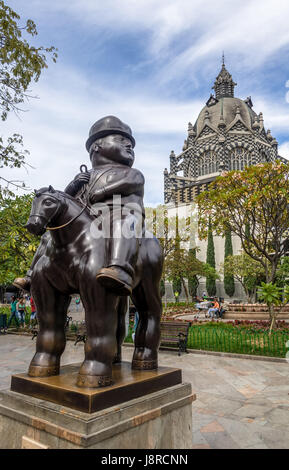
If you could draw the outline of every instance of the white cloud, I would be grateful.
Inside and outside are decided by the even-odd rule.
[[[279,146],[279,155],[289,160],[289,141],[285,142]]]
[[[163,169],[169,164],[169,153],[173,147],[178,153],[186,136],[187,122],[195,120],[202,105],[201,101],[181,102],[174,102],[148,95],[132,94],[125,99],[118,93],[96,85],[74,71],[59,64],[57,68],[51,68],[34,90],[40,99],[29,101],[29,111],[20,120],[12,114],[2,126],[2,135],[7,136],[14,132],[18,132],[24,136],[24,145],[30,152],[29,162],[35,169],[29,169],[28,176],[24,170],[13,170],[13,179],[17,175],[17,179],[23,178],[31,188],[38,188],[52,184],[55,188],[63,189],[79,170],[80,164],[85,163],[89,165],[88,155],[85,149],[85,144],[90,126],[102,116],[114,114],[130,125],[136,138],[136,167],[143,171],[146,179],[146,201],[151,204],[155,201],[162,203],[163,197]],[[4,169],[1,175],[11,178],[12,170]],[[67,77],[64,83],[62,77]]]
[[[32,0],[23,7],[23,1],[11,0],[10,4],[17,12],[17,5],[38,23],[39,19],[57,26],[57,18],[64,18],[67,25],[66,35],[73,34],[75,26],[91,33],[95,31],[95,37],[131,32],[147,33],[144,48],[148,63],[157,64],[157,74],[142,80],[142,85],[123,79],[120,90],[114,86],[114,77],[109,76],[106,83],[101,83],[97,70],[88,74],[86,70],[78,68],[77,57],[61,56],[57,64],[49,67],[33,90],[41,99],[29,102],[29,111],[20,122],[11,115],[0,131],[7,135],[17,130],[24,136],[25,146],[31,151],[30,162],[37,170],[29,170],[29,176],[19,170],[16,177],[22,176],[32,188],[52,184],[61,190],[74,176],[82,163],[88,163],[88,156],[84,146],[89,128],[97,118],[110,114],[117,115],[131,126],[137,139],[135,166],[142,170],[146,178],[146,203],[163,202],[163,169],[169,165],[169,154],[172,149],[180,152],[186,133],[188,121],[194,122],[204,104],[203,99],[169,98],[173,94],[168,86],[166,95],[160,93],[159,85],[177,77],[182,81],[189,76],[192,81],[199,79],[206,80],[209,95],[211,83],[208,77],[215,66],[216,57],[220,57],[223,50],[229,52],[229,70],[246,70],[250,79],[250,71],[258,68],[273,54],[289,43],[288,19],[289,15],[289,2],[285,0],[220,0],[217,4],[212,0],[205,2],[198,0],[109,0],[103,2],[92,0],[62,0],[56,1]],[[271,97],[254,96],[254,90],[250,90],[256,112],[263,111],[266,128],[271,128],[272,134],[288,132],[289,126],[288,106],[285,101],[279,103]],[[280,148],[280,154],[286,157],[287,147],[284,143]],[[136,68],[143,64],[136,59],[130,66]],[[2,174],[7,176],[12,172],[6,169]],[[48,39],[49,44],[53,42],[53,37]],[[13,178],[17,173],[13,169]]]
[[[250,69],[260,66],[274,53],[289,44],[289,32],[288,28],[289,4],[288,0],[240,0],[219,0],[217,4],[214,0],[208,0],[204,2],[200,0],[163,0],[107,0],[103,2],[92,0],[64,0],[49,2],[37,0],[30,0],[31,8],[44,16],[48,13],[54,13],[60,15],[70,15],[72,19],[85,28],[100,28],[103,33],[113,34],[145,31],[149,33],[146,43],[147,54],[157,60],[166,58],[166,64],[160,71],[160,77],[165,81],[181,75],[188,69],[192,74],[201,60],[208,60],[213,57],[220,57],[222,50],[229,51],[234,51],[230,58],[230,63],[241,64]],[[174,41],[178,41],[180,50],[177,54],[171,47]]]
[[[264,123],[266,128],[270,128],[273,135],[277,133],[288,132],[289,126],[289,111],[288,106],[284,103],[280,103],[273,101],[270,96],[262,97],[254,96],[256,97],[252,97],[254,102],[254,109],[257,113],[262,112],[264,116]]]

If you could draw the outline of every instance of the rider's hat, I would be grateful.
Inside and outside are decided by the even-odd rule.
[[[105,136],[113,134],[119,134],[124,136],[130,139],[134,147],[135,145],[135,141],[132,135],[132,132],[129,126],[122,122],[121,120],[114,116],[107,116],[102,118],[93,124],[89,132],[89,137],[86,143],[86,147],[87,151],[89,151],[91,144],[96,140]]]

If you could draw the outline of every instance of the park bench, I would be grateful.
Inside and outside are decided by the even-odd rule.
[[[180,356],[182,352],[187,352],[187,348],[188,332],[191,325],[190,322],[167,321],[165,322],[161,322],[160,326],[161,328],[161,346],[170,345],[172,346],[175,345],[178,347],[178,355]]]
[[[83,341],[85,344],[86,340],[86,326],[85,322],[81,322],[81,323],[76,324],[76,329],[75,333],[76,335],[76,339],[74,345],[75,345],[79,342]]]

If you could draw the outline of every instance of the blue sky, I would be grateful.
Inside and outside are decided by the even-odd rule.
[[[34,167],[27,172],[20,170],[6,171],[4,176],[23,178],[31,188],[37,188],[51,184],[58,189],[63,189],[79,170],[79,164],[90,162],[84,145],[91,125],[102,116],[114,114],[130,125],[137,142],[135,166],[144,173],[146,180],[145,203],[150,206],[163,202],[163,169],[169,166],[169,154],[172,149],[179,154],[187,134],[188,121],[193,123],[210,95],[213,82],[221,67],[221,56],[224,49],[226,65],[238,85],[234,95],[244,99],[251,94],[256,113],[263,112],[266,127],[279,142],[279,154],[289,159],[289,0],[222,0],[216,1],[184,0],[54,0],[9,0],[8,4],[20,14],[23,21],[31,17],[37,25],[39,35],[33,41],[36,45],[55,46],[60,50],[56,65],[49,61],[49,68],[44,71],[38,83],[31,86],[32,94],[38,96],[24,105],[26,112],[18,118],[12,114],[2,126],[2,136],[17,132],[23,135],[26,148],[30,151],[29,163]]]

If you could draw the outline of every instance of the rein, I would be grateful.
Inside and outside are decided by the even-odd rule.
[[[74,217],[66,223],[60,226],[54,227],[46,227],[46,231],[47,230],[51,231],[60,229],[65,227],[69,225],[79,217],[84,211],[87,208],[88,204],[86,203],[82,210]]]
[[[51,231],[60,229],[65,227],[69,225],[77,219],[84,211],[88,206],[88,202],[87,202],[79,213],[66,223],[62,225],[55,227],[48,227],[47,225],[46,230],[47,230]],[[51,220],[56,214],[59,208],[59,206],[58,206],[55,211],[52,215],[47,222],[48,224]],[[33,214],[29,216],[32,217],[40,217],[45,219],[46,218],[42,215],[38,214]],[[49,192],[49,196],[57,200],[58,203],[60,203],[60,200],[56,197],[52,195]]]

